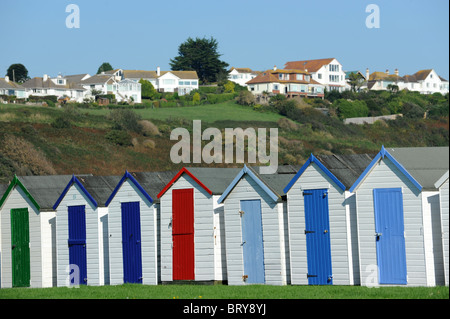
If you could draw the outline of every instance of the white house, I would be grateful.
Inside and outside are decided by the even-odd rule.
[[[72,100],[79,102],[81,102],[86,94],[86,89],[79,83],[69,81],[64,77],[61,74],[54,78],[49,77],[48,75],[44,74],[43,77],[37,77],[30,79],[22,84],[26,91],[26,96],[27,98],[32,95],[35,96],[56,96],[59,98],[64,97],[68,97]]]
[[[312,97],[324,97],[324,85],[321,84],[313,79],[310,73],[304,70],[292,69],[277,69],[275,65],[273,69],[264,71],[254,78],[246,83],[251,92],[256,95],[266,92],[270,94],[283,94],[289,97],[303,96]]]
[[[400,90],[406,89],[410,91],[416,91],[422,94],[427,94],[440,93],[444,95],[449,92],[449,82],[438,75],[434,69],[429,69],[421,70],[411,75],[400,76],[398,69],[395,69],[393,74],[390,74],[388,69],[384,72],[373,72],[369,77],[369,70],[366,68],[366,76],[368,79],[368,88],[371,90],[387,90],[389,85],[397,85]]]
[[[342,65],[337,59],[333,58],[328,58],[326,59],[322,59],[308,60],[287,62],[285,65],[285,69],[296,69],[303,70],[311,74],[312,79],[324,85],[328,91],[336,90],[340,92],[349,88],[346,81],[346,74],[343,69]]]
[[[5,75],[5,78],[0,78],[0,95],[16,96],[18,98],[26,98],[26,92],[24,87],[19,84],[12,81],[10,81],[9,77]]]
[[[236,68],[232,67],[229,71],[228,75],[228,79],[231,81],[236,83],[242,86],[247,86],[247,82],[256,77],[259,73],[259,72],[254,71],[249,68]]]
[[[152,83],[153,87],[160,92],[176,92],[180,95],[188,94],[193,90],[198,89],[199,85],[198,77],[196,71],[161,71],[159,66],[156,71],[134,70],[126,70],[118,69],[106,72],[106,74],[112,74],[122,79],[126,79],[138,82],[142,79],[146,80]]]
[[[86,96],[90,96],[93,89],[100,91],[104,94],[114,94],[116,99],[118,102],[125,101],[133,102],[137,103],[141,103],[141,84],[136,82],[127,80],[123,80],[119,74],[120,70],[117,73],[111,74],[105,72],[86,78],[79,82],[87,91]]]

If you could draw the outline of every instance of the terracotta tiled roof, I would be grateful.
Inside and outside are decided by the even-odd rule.
[[[309,72],[302,70],[298,70],[292,69],[288,70],[284,69],[279,69],[275,70],[271,69],[260,73],[260,74],[246,83],[247,84],[271,83],[287,83],[310,84],[321,84],[310,77],[310,81],[302,80],[293,80],[291,79],[287,80],[279,78],[278,74],[304,74],[309,75]]]
[[[287,62],[285,65],[285,69],[299,69],[303,70],[307,69],[309,73],[310,72],[316,72],[323,66],[328,64],[332,62],[335,58],[327,58],[325,59],[305,60],[301,61],[297,61]]]

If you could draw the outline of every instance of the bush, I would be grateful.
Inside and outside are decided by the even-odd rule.
[[[369,112],[369,109],[366,104],[365,101],[358,100],[354,101],[350,101],[343,99],[338,99],[333,103],[333,107],[337,108],[339,118],[344,119],[344,118],[363,117],[367,117]]]
[[[107,118],[113,122],[113,130],[126,130],[133,131],[139,134],[142,130],[142,126],[139,122],[142,118],[132,110],[128,109],[113,109],[109,114]]]
[[[253,106],[255,103],[255,98],[253,94],[249,91],[248,90],[246,91],[241,91],[238,96],[236,101],[237,101],[238,104],[246,106]]]
[[[51,124],[51,126],[58,129],[70,128],[72,127],[72,123],[68,117],[69,116],[58,116]]]
[[[105,136],[105,138],[111,142],[111,143],[122,146],[131,146],[132,144],[132,138],[130,134],[128,134],[128,132],[120,130],[110,130]]]

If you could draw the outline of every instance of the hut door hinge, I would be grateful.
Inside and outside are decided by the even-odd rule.
[[[313,275],[307,274],[307,278],[314,278],[319,276],[317,275]]]
[[[246,282],[248,278],[248,275],[243,275],[242,278],[244,282]]]
[[[245,212],[243,211],[239,211],[240,217],[242,217]]]

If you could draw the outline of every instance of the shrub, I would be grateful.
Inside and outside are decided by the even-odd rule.
[[[360,117],[364,117],[368,116],[369,110],[365,101],[355,100],[357,101],[350,101],[343,99],[337,99],[333,104],[333,106],[337,109],[339,118],[343,119],[346,118]]]
[[[251,106],[255,104],[255,98],[253,94],[249,91],[248,90],[246,91],[241,91],[238,96],[237,99],[237,103],[241,105],[247,106]]]
[[[113,109],[109,114],[107,118],[113,122],[113,129],[118,130],[126,130],[133,131],[139,134],[142,130],[142,127],[140,123],[141,117],[132,110],[128,109]]]
[[[197,92],[196,91],[192,97],[192,102],[197,103],[199,103],[201,99],[201,97],[199,93]]]
[[[138,122],[141,125],[142,129],[142,133],[146,136],[161,135],[157,126],[151,122],[147,120],[142,120]]]
[[[72,127],[72,123],[68,117],[66,116],[58,116],[51,124],[51,126],[58,129],[70,128]]]
[[[122,146],[131,146],[132,144],[132,138],[130,134],[128,134],[128,132],[120,130],[110,130],[105,136],[105,138],[111,142],[111,143]]]

